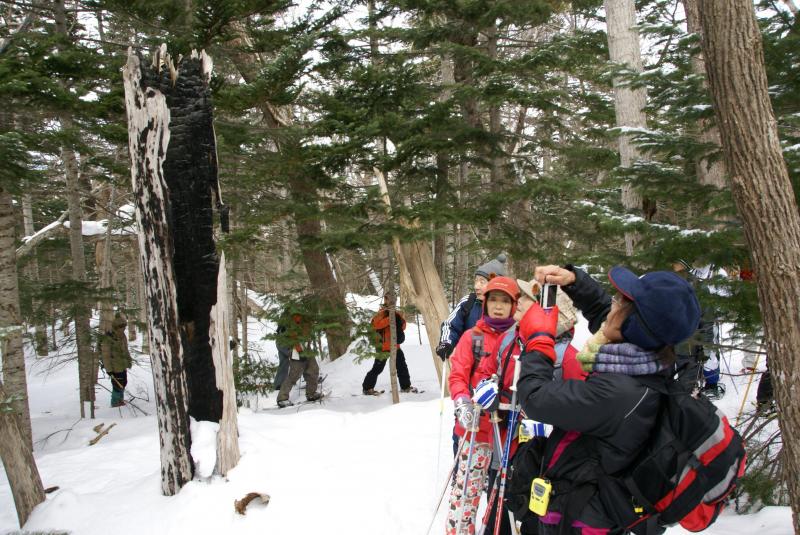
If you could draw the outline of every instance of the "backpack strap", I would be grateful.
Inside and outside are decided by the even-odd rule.
[[[468,298],[463,307],[461,307],[460,312],[463,324],[466,325],[472,310],[477,299],[477,293],[471,292]]]
[[[470,371],[469,380],[470,392],[472,392],[471,379],[476,370],[479,365],[482,358],[488,354],[484,350],[484,334],[479,328],[473,328],[471,334],[471,343],[473,359],[473,363]]]

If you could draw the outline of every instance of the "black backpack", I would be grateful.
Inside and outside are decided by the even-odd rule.
[[[609,517],[625,531],[641,535],[663,533],[664,527],[679,523],[688,531],[702,531],[715,521],[744,472],[746,461],[743,440],[727,419],[709,400],[702,396],[694,397],[676,381],[665,382],[660,378],[641,378],[641,383],[662,394],[664,398],[651,438],[630,466],[616,474],[606,474],[598,468],[594,475],[582,480],[582,484],[596,485],[599,496]],[[509,505],[518,520],[523,520],[534,514],[528,510],[531,480],[542,474],[545,439],[533,440],[520,446],[513,461],[512,478],[509,488]],[[592,441],[587,441],[580,447],[570,447],[555,464],[569,462],[577,456],[589,455],[588,449],[596,449]],[[582,499],[570,500],[576,510],[562,511],[564,520],[569,523],[577,517],[585,504]]]

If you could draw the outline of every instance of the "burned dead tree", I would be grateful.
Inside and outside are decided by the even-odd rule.
[[[217,175],[217,162],[210,93],[211,60],[204,52],[192,54],[175,65],[163,45],[148,66],[139,56],[130,53],[124,71],[132,172],[141,263],[143,269],[154,378],[156,388],[162,449],[162,489],[167,496],[176,493],[191,476],[189,417],[220,423],[217,470],[223,474],[237,463],[239,454],[236,436],[236,419],[232,374],[227,369],[232,367],[225,330],[220,328],[220,311],[226,294],[224,277],[219,276],[220,264],[213,237],[214,207],[222,208]],[[228,226],[223,217],[223,230]]]

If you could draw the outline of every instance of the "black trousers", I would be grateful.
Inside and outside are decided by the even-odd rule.
[[[112,390],[119,391],[124,391],[127,384],[127,370],[124,370],[120,372],[108,372],[109,377],[111,378]]]
[[[377,382],[378,377],[384,369],[389,359],[388,357],[384,359],[375,359],[373,366],[364,378],[362,385],[362,390],[374,389]],[[397,350],[396,365],[399,384],[401,389],[408,389],[411,385],[410,376],[402,348],[398,347]]]

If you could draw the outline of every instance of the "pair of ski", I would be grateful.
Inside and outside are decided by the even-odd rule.
[[[481,524],[475,531],[476,535],[483,535],[491,513],[497,502],[497,511],[493,528],[493,535],[499,535],[502,519],[502,513],[511,446],[521,411],[517,405],[517,384],[520,372],[519,356],[513,356],[515,363],[514,375],[511,388],[512,392],[511,409],[509,416],[507,434],[504,448],[500,448],[500,436],[499,427],[496,421],[492,421],[495,451],[502,451],[500,476],[495,477]],[[450,483],[460,462],[460,456],[467,439],[467,433],[471,433],[463,488],[465,493],[468,486],[468,478],[470,471],[477,429],[469,429],[460,441],[455,458],[455,462],[449,473],[442,491],[426,534],[430,532]],[[513,533],[518,534],[512,511],[508,511],[510,525]],[[480,406],[476,404],[476,413],[473,421],[479,422],[480,412]],[[457,533],[462,531],[463,514],[459,514],[459,523]]]

